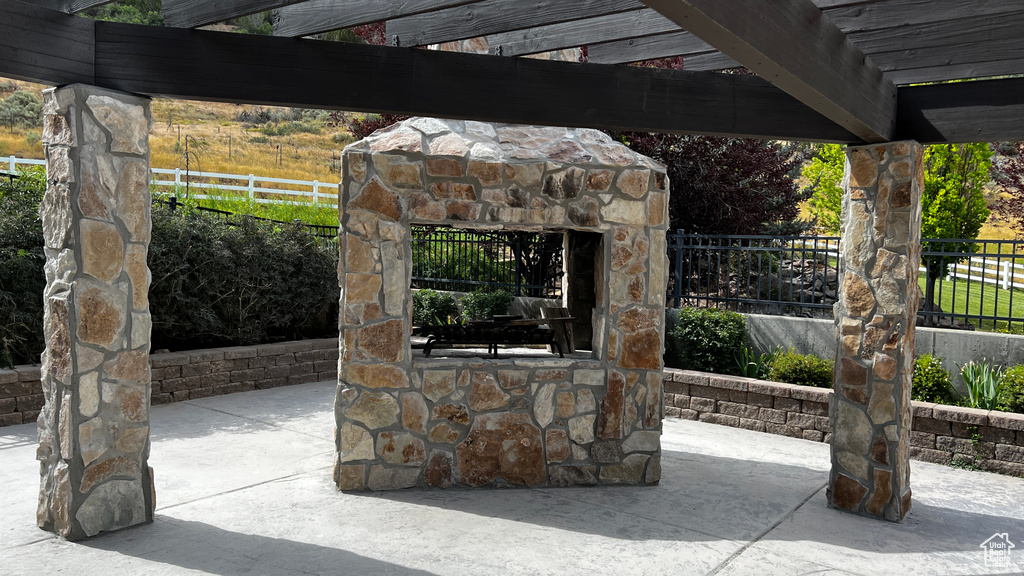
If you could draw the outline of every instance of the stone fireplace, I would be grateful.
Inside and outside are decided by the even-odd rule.
[[[339,213],[341,309],[335,481],[344,490],[382,490],[412,487],[650,484],[659,482],[668,186],[665,167],[593,130],[520,126],[413,118],[345,148]],[[591,350],[563,358],[436,354],[428,359],[412,348],[411,272],[412,256],[410,226],[423,224],[482,229],[500,229],[565,233],[564,305],[572,315],[589,321],[576,340]]]

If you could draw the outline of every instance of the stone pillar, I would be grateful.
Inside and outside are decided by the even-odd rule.
[[[914,141],[848,148],[845,170],[840,265],[842,279],[835,311],[838,343],[835,390],[830,408],[832,460],[827,502],[834,508],[900,522],[912,506],[909,479],[909,451],[911,424],[910,400],[914,355],[915,318],[918,306],[918,271],[920,259],[921,203],[923,184],[922,147]]]
[[[47,189],[40,208],[47,256],[44,327],[47,344],[42,366],[42,383],[46,401],[38,420],[41,482],[37,518],[38,526],[73,540],[152,521],[154,506],[152,471],[148,466],[150,381],[149,358],[151,321],[149,312],[147,252],[151,234],[148,135],[151,118],[148,99],[82,85],[75,85],[44,91],[44,139],[47,162]]]

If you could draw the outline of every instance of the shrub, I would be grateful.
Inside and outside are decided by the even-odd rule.
[[[11,127],[37,128],[42,125],[42,103],[40,99],[30,92],[19,90],[0,102],[0,122]]]
[[[1009,369],[1004,376],[1002,389],[999,400],[999,409],[1002,410],[1020,413],[1024,413],[1024,365],[1018,365]]]
[[[491,292],[475,291],[461,298],[466,319],[488,319],[495,315],[505,315],[514,300],[513,294],[505,289]]]
[[[45,191],[45,170],[40,167],[21,172],[19,177],[10,182],[7,178],[0,179],[0,366],[37,363],[44,346],[42,323],[43,313],[42,295],[45,288],[43,238],[41,222],[38,216],[38,206]]]
[[[967,392],[966,397],[950,385],[950,391],[959,398],[962,405],[973,408],[980,408],[989,410],[996,409],[1000,398],[1003,381],[1004,369],[985,362],[977,363],[972,361],[960,367]]]
[[[820,358],[812,354],[804,355],[797,353],[792,348],[782,354],[773,362],[768,375],[769,380],[799,385],[829,388],[833,387],[834,369],[834,362]]]
[[[320,336],[337,333],[335,308],[338,298],[336,275],[337,256],[321,245],[303,227],[295,225],[276,225],[242,217],[236,226],[226,226],[213,217],[185,209],[183,214],[173,214],[165,207],[153,206],[153,236],[149,257],[153,280],[150,292],[154,348],[246,344],[307,336]]]
[[[454,297],[447,293],[442,293],[427,289],[417,290],[413,295],[413,324],[418,326],[456,324],[459,322],[460,313]]]
[[[669,333],[666,363],[672,367],[725,374],[734,374],[736,370],[734,358],[743,350],[746,339],[746,323],[743,316],[734,312],[712,308],[680,308],[678,323]]]
[[[955,404],[956,402],[951,393],[952,385],[949,371],[943,368],[941,357],[925,354],[915,359],[913,377],[912,400],[946,404]]]

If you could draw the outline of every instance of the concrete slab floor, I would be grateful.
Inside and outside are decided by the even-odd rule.
[[[589,574],[1024,574],[1024,479],[913,462],[914,507],[904,524],[889,524],[827,509],[824,491],[828,469],[828,445],[677,419],[664,422],[662,483],[655,487],[437,491],[413,490],[385,493],[338,493],[331,482],[334,382],[327,382],[218,397],[154,407],[151,463],[156,472],[158,514],[154,523],[76,543],[62,541],[34,527],[37,474],[34,424],[0,429],[0,574],[219,574],[354,574]],[[1004,559],[986,559],[980,545],[995,533],[1005,533],[1017,547]]]

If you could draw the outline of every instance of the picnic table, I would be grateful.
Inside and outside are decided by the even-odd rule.
[[[526,319],[516,316],[496,316],[489,320],[475,320],[466,325],[423,326],[419,329],[419,333],[428,337],[426,342],[423,346],[424,356],[429,357],[433,348],[449,348],[458,345],[487,345],[489,353],[498,358],[498,345],[518,345],[545,344],[558,351],[560,357],[564,358],[564,350],[557,336],[555,327],[561,328],[573,320],[573,317]],[[550,327],[542,328],[545,324]]]

